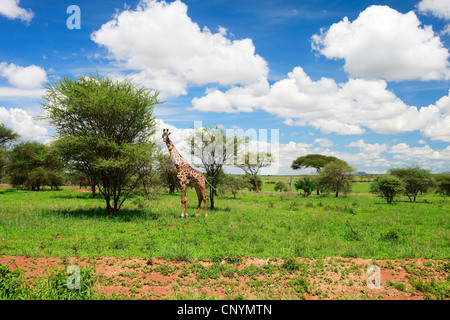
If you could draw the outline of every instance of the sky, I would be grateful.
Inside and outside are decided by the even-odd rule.
[[[159,90],[162,103],[155,108],[158,133],[164,128],[170,128],[172,140],[183,155],[189,155],[185,139],[194,126],[218,126],[226,130],[240,130],[246,134],[252,133],[253,144],[273,153],[277,161],[262,174],[295,174],[312,173],[311,169],[293,170],[289,167],[297,157],[313,153],[335,156],[346,161],[358,171],[370,173],[384,173],[390,168],[418,165],[435,173],[450,171],[450,0],[386,1],[324,1],[250,0],[118,1],[62,1],[0,0],[0,121],[21,135],[22,140],[52,141],[56,134],[48,124],[36,118],[42,114],[41,98],[47,85],[66,77],[72,78],[99,73],[120,80],[127,78],[141,86]],[[240,169],[226,169],[238,173]]]

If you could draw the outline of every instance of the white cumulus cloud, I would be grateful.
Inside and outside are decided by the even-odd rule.
[[[417,8],[420,13],[426,14],[430,14],[444,20],[450,21],[450,2],[447,0],[423,0],[417,4]],[[442,32],[444,34],[450,34],[450,25],[449,23]]]
[[[433,31],[431,26],[423,26],[413,11],[403,14],[387,6],[371,6],[359,14],[357,19],[352,22],[346,17],[341,21],[332,25],[329,29],[313,36],[312,41],[313,48],[329,59],[345,59],[344,69],[352,77],[360,77],[368,79],[385,79],[389,81],[418,80],[433,80],[448,79],[450,75],[448,58],[450,53],[443,45],[439,37]]]
[[[202,85],[210,83],[217,83],[221,85],[249,84],[254,82],[261,76],[266,77],[268,73],[268,67],[266,61],[260,56],[255,53],[255,48],[251,39],[231,40],[227,37],[227,29],[218,26],[218,33],[213,33],[206,27],[201,28],[197,23],[193,22],[187,13],[188,7],[178,0],[170,3],[164,1],[142,0],[135,10],[125,10],[119,13],[112,19],[91,35],[91,39],[98,44],[107,48],[110,58],[116,61],[121,67],[134,72],[133,77],[144,85],[160,90],[165,95],[176,96],[186,94],[189,84]]]
[[[431,14],[439,18],[443,19],[450,20],[450,2],[447,0],[421,0],[417,5],[418,10],[423,13],[427,14]]]
[[[25,22],[30,22],[34,15],[34,13],[29,9],[20,8],[19,3],[20,0],[1,0],[0,3],[0,15],[3,15],[10,19],[19,19]]]
[[[0,62],[0,76],[6,78],[9,83],[22,89],[36,89],[41,87],[43,82],[47,82],[47,73],[43,68],[33,65],[26,67],[19,66],[12,63]]]
[[[8,127],[19,134],[20,134],[22,140],[42,140],[46,138],[48,131],[44,124],[40,123],[36,120],[26,111],[22,109],[18,108],[12,108],[8,110],[4,107],[0,107],[0,123],[4,123]]]
[[[217,112],[245,112],[261,109],[273,114],[285,120],[285,124],[301,126],[310,125],[327,134],[331,133],[346,134],[363,134],[367,127],[377,133],[391,134],[419,130],[427,137],[446,141],[450,140],[450,128],[446,126],[450,112],[448,105],[449,97],[443,97],[435,105],[419,108],[407,105],[391,91],[387,89],[387,83],[383,80],[350,79],[345,83],[336,83],[333,79],[323,78],[314,82],[304,71],[301,67],[296,67],[287,77],[270,85],[264,80],[248,86],[234,87],[225,92],[216,89],[208,90],[205,96],[193,99],[192,104],[194,109],[202,111]]]
[[[330,139],[326,138],[318,138],[312,143],[315,144],[319,144],[319,146],[324,147],[330,147],[334,146],[334,144]]]

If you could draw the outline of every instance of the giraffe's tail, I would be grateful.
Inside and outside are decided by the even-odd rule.
[[[217,195],[217,191],[205,178],[205,180],[208,184],[215,192]]]

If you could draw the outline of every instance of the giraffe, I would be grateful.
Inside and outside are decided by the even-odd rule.
[[[202,201],[204,202],[205,214],[205,218],[208,218],[205,188],[205,183],[207,183],[215,190],[213,186],[209,183],[201,172],[191,167],[188,161],[182,157],[168,136],[172,133],[167,129],[163,129],[162,137],[168,148],[170,156],[178,171],[177,178],[179,182],[181,191],[181,208],[182,206],[181,218],[184,219],[184,210],[186,214],[186,219],[188,215],[186,192],[186,186],[192,186],[195,188],[198,198],[197,219],[198,217]]]

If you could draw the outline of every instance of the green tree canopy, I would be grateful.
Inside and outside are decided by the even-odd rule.
[[[19,139],[20,136],[16,133],[11,130],[12,129],[7,128],[5,124],[1,123],[0,124],[0,181],[2,180],[4,167],[6,166],[7,152],[7,147],[13,142]]]
[[[140,183],[147,173],[152,160],[153,151],[155,145],[150,138],[154,131],[155,121],[153,115],[154,106],[159,103],[158,97],[159,91],[139,87],[128,80],[117,81],[104,76],[97,75],[93,76],[82,76],[77,79],[64,78],[52,85],[48,85],[46,94],[43,98],[44,119],[48,120],[56,129],[56,144],[65,160],[75,169],[83,172],[97,184],[106,201],[106,209],[108,214],[116,214],[133,189]]]
[[[220,191],[227,192],[229,192],[233,194],[234,199],[236,199],[236,195],[238,194],[240,190],[247,186],[248,182],[245,178],[245,176],[236,175],[230,174],[224,174],[223,180],[221,186]]]
[[[334,191],[337,198],[340,191],[345,194],[350,192],[352,188],[353,177],[351,173],[355,172],[355,168],[352,167],[342,160],[337,159],[326,164],[319,172],[319,184],[328,190]]]
[[[179,184],[177,176],[177,169],[171,158],[169,154],[160,153],[158,156],[158,170],[160,179],[162,184],[169,189],[169,193],[172,194],[179,188]]]
[[[304,191],[303,195],[304,197],[308,197],[317,186],[316,187],[316,182],[312,179],[308,177],[305,177],[296,181],[295,182],[294,186],[296,190],[302,190]]]
[[[263,152],[257,153],[253,153],[247,152],[244,156],[243,162],[236,165],[238,167],[242,169],[245,173],[250,175],[253,179],[255,188],[257,193],[259,192],[259,185],[257,182],[258,177],[258,173],[261,168],[270,166],[274,161],[274,159],[271,153]]]
[[[336,160],[340,160],[338,158],[331,156],[327,156],[319,154],[310,154],[308,155],[299,157],[295,160],[293,162],[291,166],[291,168],[295,170],[299,169],[308,168],[315,168],[318,172],[329,163]]]
[[[323,167],[325,167],[329,163],[333,161],[339,160],[338,158],[331,156],[327,156],[319,154],[309,154],[309,155],[298,157],[291,165],[291,169],[297,170],[307,168],[315,168],[318,174]],[[321,187],[320,180],[317,184],[317,195],[319,195]]]
[[[256,182],[253,176],[249,174],[245,174],[242,176],[245,181],[246,181],[246,186],[244,187],[247,187],[249,191],[256,191],[258,187],[258,190],[261,190],[263,183],[262,179],[258,176],[257,175]]]
[[[57,188],[63,184],[64,178],[63,165],[54,149],[44,144],[37,142],[23,142],[16,145],[10,152],[7,167],[7,171],[10,177],[11,184],[15,187],[21,187],[33,190],[38,191],[44,186],[49,186],[52,188]]]
[[[10,142],[12,142],[18,140],[20,136],[16,133],[11,130],[12,129],[7,128],[5,124],[1,123],[0,124],[0,147],[4,147]]]
[[[287,191],[287,187],[285,183],[283,181],[279,181],[275,184],[274,189],[276,191]]]
[[[209,183],[217,190],[218,186],[222,183],[224,176],[223,167],[234,163],[237,155],[237,151],[239,147],[245,140],[245,138],[237,136],[228,137],[225,131],[216,126],[212,126],[194,129],[187,139],[188,144],[190,147],[189,153],[201,161],[196,167],[202,167],[205,171],[205,176]],[[210,187],[210,208],[214,210],[214,199],[215,193]]]
[[[448,174],[440,174],[435,176],[436,186],[437,186],[436,193],[439,193],[445,195],[450,196],[450,175]]]
[[[381,176],[377,176],[370,185],[370,192],[378,195],[386,199],[388,204],[392,204],[393,200],[396,195],[404,190],[403,182],[397,177],[390,175],[383,175]]]
[[[415,202],[417,196],[419,192],[427,192],[434,184],[433,176],[429,170],[423,169],[418,166],[413,166],[405,168],[392,168],[387,172],[392,175],[397,177],[403,181],[404,187],[404,191],[405,195],[409,198],[410,202]]]

